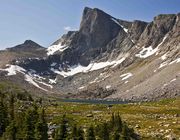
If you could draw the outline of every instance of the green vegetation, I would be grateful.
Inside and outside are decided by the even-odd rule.
[[[49,130],[48,127],[48,123],[56,117],[52,114],[45,114],[45,106],[51,106],[54,107],[54,105],[50,105],[51,103],[44,100],[40,99],[33,100],[30,94],[23,90],[15,86],[4,83],[0,83],[0,139],[3,140],[48,140],[49,138],[55,140],[85,140],[83,139],[91,140],[100,139],[108,140],[114,138],[114,131],[117,131],[116,135],[118,135],[125,139],[125,140],[136,139],[136,136],[133,130],[128,128],[126,124],[121,119],[119,115],[112,115],[111,121],[98,122],[98,126],[93,125],[85,127],[84,124],[80,124],[75,121],[76,119],[70,118],[63,114],[59,114],[57,117],[59,118],[59,122],[53,125],[49,124]],[[50,130],[51,126],[55,126],[55,127]]]
[[[163,140],[168,139],[165,137],[180,138],[180,99],[168,99],[156,102],[139,103],[116,105],[90,104],[60,102],[53,99],[46,100],[35,97],[32,98],[29,93],[16,86],[9,83],[0,83],[0,140],[45,140],[49,138],[56,140],[66,139],[79,140],[87,139],[92,140],[94,139],[99,140],[118,140],[139,139],[138,138],[145,140]]]

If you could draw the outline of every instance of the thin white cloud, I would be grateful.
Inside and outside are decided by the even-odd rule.
[[[65,32],[66,31],[69,31],[73,29],[69,26],[68,26],[64,27]]]

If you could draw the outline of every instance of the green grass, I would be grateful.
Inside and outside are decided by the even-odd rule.
[[[180,117],[177,115],[180,114],[180,99],[165,99],[167,100],[162,100],[157,102],[153,102],[137,104],[115,105],[114,105],[110,108],[106,105],[83,104],[79,103],[72,103],[58,102],[56,107],[54,106],[49,106],[46,111],[49,116],[51,116],[50,122],[55,123],[59,123],[63,114],[66,114],[67,117],[76,122],[80,125],[82,125],[85,127],[90,125],[91,124],[97,124],[100,122],[109,120],[112,113],[115,112],[119,112],[124,121],[126,121],[130,127],[133,127],[137,133],[141,135],[143,139],[147,140],[154,139],[162,139],[167,135],[172,133],[176,135],[176,137],[180,137]],[[53,115],[55,117],[52,117],[52,113]]]

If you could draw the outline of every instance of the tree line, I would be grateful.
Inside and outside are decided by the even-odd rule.
[[[61,123],[60,123],[58,128],[55,131],[53,135],[53,139],[56,140],[97,140],[134,140],[138,139],[138,137],[134,132],[134,130],[128,127],[126,123],[122,121],[120,115],[117,113],[113,113],[111,117],[110,121],[105,122],[101,123],[98,125],[95,126],[93,125],[88,126],[90,127],[84,128],[81,126],[77,126],[77,124],[72,125],[74,126],[69,125],[68,120],[65,115],[63,117]]]

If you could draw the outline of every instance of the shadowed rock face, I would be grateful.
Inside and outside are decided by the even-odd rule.
[[[151,45],[151,46],[155,47],[156,46],[161,42],[163,37],[170,31],[171,31],[175,23],[176,19],[176,15],[160,15],[155,17],[153,22],[149,23],[142,34],[139,40],[139,43],[143,46],[147,47]]]
[[[36,70],[45,70],[49,71],[50,64],[54,62],[62,65],[60,66],[66,67],[66,64],[70,66],[80,64],[86,67],[90,62],[95,61],[104,61],[116,59],[120,54],[127,53],[131,53],[128,51],[138,44],[139,48],[152,46],[154,48],[162,41],[164,36],[173,29],[174,25],[175,25],[177,16],[172,14],[173,15],[160,15],[155,17],[153,21],[149,23],[142,21],[135,20],[133,22],[117,19],[96,8],[92,9],[92,8],[85,7],[84,12],[83,10],[82,18],[79,31],[70,31],[52,44],[52,45],[56,45],[60,44],[69,47],[62,52],[56,52],[55,54],[48,57],[42,60],[31,60],[25,63],[19,64],[26,68],[30,68],[31,66],[40,64],[39,66],[35,66]],[[18,46],[13,49],[23,48],[28,50],[28,45],[33,46],[32,49],[43,49],[32,41],[27,41],[23,44]],[[25,43],[27,47],[23,47]]]
[[[71,95],[67,97],[88,98],[124,98],[138,100],[138,99],[149,98],[150,93],[158,95],[153,97],[161,97],[160,93],[162,92],[161,88],[172,80],[175,75],[178,80],[177,72],[178,74],[178,67],[169,64],[174,60],[179,61],[180,53],[179,49],[180,35],[180,14],[157,15],[152,22],[147,22],[136,20],[132,21],[127,21],[115,18],[99,9],[95,8],[94,9],[86,7],[83,12],[79,30],[77,31],[70,31],[52,44],[55,47],[66,47],[63,51],[59,49],[51,55],[46,55],[47,50],[30,40],[25,41],[23,44],[7,49],[6,54],[4,52],[0,52],[0,60],[5,56],[11,56],[14,51],[17,56],[10,58],[16,60],[22,56],[23,54],[25,59],[13,61],[13,64],[18,65],[24,68],[29,72],[34,69],[37,75],[38,74],[44,77],[57,78],[57,82],[52,90],[57,92],[61,91],[65,93],[70,92],[79,92],[79,94]],[[108,62],[121,60],[121,58],[124,58],[123,62],[114,67],[111,66],[93,71],[88,71],[88,73],[80,73],[72,76],[66,77],[56,73],[54,70],[61,72],[66,72],[71,71],[71,68],[75,70],[77,65],[88,66],[90,63]],[[129,71],[133,73],[133,75],[129,81],[123,81],[119,76]],[[168,90],[164,89],[163,93],[167,91],[169,96],[170,91],[174,91],[174,86],[177,92],[180,90],[175,84],[175,86],[170,84]],[[152,54],[146,57],[138,57],[139,53],[144,50],[144,54],[147,52]],[[170,67],[166,70],[159,68],[159,66]],[[91,86],[92,83],[98,86],[93,89]],[[84,89],[80,93],[77,88]],[[106,85],[110,85],[109,88],[106,89]],[[157,52],[151,53],[156,49]],[[135,95],[139,93],[139,97]],[[102,63],[98,65],[103,65]]]

